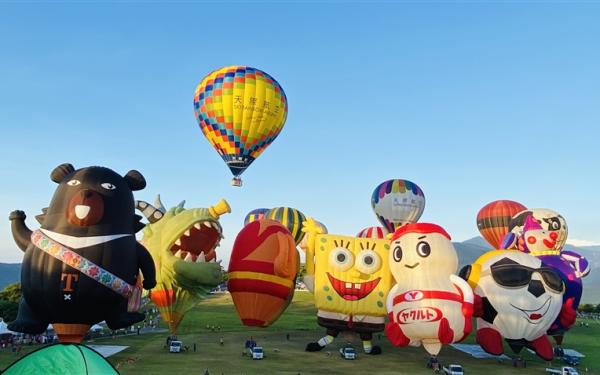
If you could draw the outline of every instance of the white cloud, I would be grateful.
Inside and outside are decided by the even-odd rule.
[[[568,239],[566,243],[577,247],[594,246],[599,246],[600,244],[600,242],[594,241],[585,240],[577,239]]]

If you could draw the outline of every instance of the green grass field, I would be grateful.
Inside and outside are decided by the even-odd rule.
[[[423,348],[393,348],[383,335],[375,340],[382,346],[383,354],[379,356],[363,355],[360,340],[356,337],[340,335],[336,341],[320,353],[308,353],[304,351],[306,343],[317,340],[325,333],[316,323],[315,312],[311,294],[304,292],[298,292],[289,308],[274,325],[266,329],[253,329],[242,326],[228,294],[214,296],[204,301],[186,315],[178,331],[179,338],[191,348],[188,353],[171,354],[164,347],[167,333],[136,335],[96,340],[93,344],[127,345],[129,348],[109,358],[123,375],[146,374],[203,374],[208,368],[211,375],[230,374],[393,374],[432,374],[425,366],[428,356]],[[509,360],[499,362],[493,359],[475,359],[450,347],[445,347],[439,355],[443,364],[460,363],[468,374],[541,374],[549,364],[528,353],[522,353],[529,363],[527,369],[514,369]],[[587,374],[584,370],[587,365],[590,374],[600,374],[600,322],[588,321],[589,328],[576,326],[566,335],[564,347],[578,350],[587,356],[579,367],[581,374]],[[251,336],[264,348],[266,357],[263,361],[254,361],[242,355],[243,343]],[[338,353],[338,349],[349,341],[358,349],[359,357],[356,361],[344,361]],[[16,358],[5,349],[0,357],[0,368],[4,368]],[[206,325],[222,326],[220,331],[207,330]],[[561,361],[554,360],[553,367],[562,366]],[[197,353],[191,350],[194,341],[197,345]],[[466,342],[473,343],[472,334]],[[224,340],[223,347],[219,343],[221,336]],[[290,340],[285,339],[289,332]]]

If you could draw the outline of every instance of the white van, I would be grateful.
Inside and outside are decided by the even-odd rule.
[[[182,342],[180,341],[171,341],[169,348],[169,352],[172,353],[180,353],[182,349]]]

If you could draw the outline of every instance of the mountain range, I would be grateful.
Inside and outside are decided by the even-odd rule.
[[[574,251],[586,257],[590,263],[592,270],[588,276],[584,280],[584,293],[582,298],[582,302],[596,304],[600,303],[600,246],[585,246],[577,247],[567,244],[563,249]],[[459,270],[465,265],[473,263],[479,256],[491,249],[491,247],[482,237],[478,236],[461,242],[453,242],[459,257]],[[6,285],[20,280],[20,264],[14,264],[0,263],[0,290],[4,288]]]

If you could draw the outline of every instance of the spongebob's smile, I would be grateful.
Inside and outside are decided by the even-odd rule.
[[[376,288],[378,284],[381,279],[381,276],[375,279],[367,282],[357,283],[346,282],[335,278],[327,271],[327,275],[331,284],[340,297],[346,300],[354,301],[359,300],[367,296]]]

